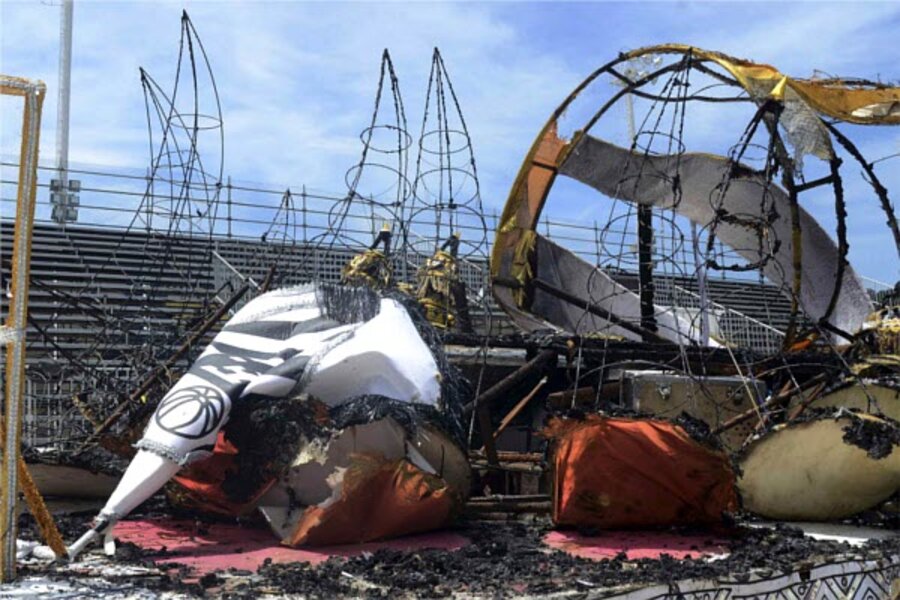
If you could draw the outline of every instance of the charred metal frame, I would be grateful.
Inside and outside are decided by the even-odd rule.
[[[664,74],[692,68],[696,68],[724,83],[741,89],[741,95],[721,101],[754,101],[741,83],[705,65],[714,58],[695,56],[691,47],[660,46],[640,49],[623,54],[602,66],[583,80],[552,114],[535,139],[518,172],[497,230],[492,259],[493,293],[503,306],[514,306],[527,313],[532,289],[541,285],[536,276],[514,272],[513,254],[521,252],[529,230],[534,231],[556,177],[568,154],[614,104],[627,94],[662,102],[708,101],[713,98],[699,95],[670,99],[638,89]],[[846,236],[846,207],[840,173],[841,160],[835,156],[831,162],[829,175],[810,182],[798,183],[779,128],[780,100],[757,101],[760,107],[747,129],[755,130],[760,120],[765,122],[770,140],[767,162],[768,177],[781,168],[782,182],[789,197],[793,255],[791,259],[794,275],[790,286],[791,314],[784,347],[793,344],[799,319],[803,261],[801,242],[799,194],[822,185],[831,185],[835,199],[839,260],[836,266],[837,276],[827,309],[816,325],[844,337],[850,335],[827,322],[834,310],[840,293],[849,247]],[[624,83],[569,139],[556,138],[555,129],[559,119],[580,94],[605,73]],[[872,167],[846,137],[822,117],[817,117],[845,149],[859,161],[880,201],[900,254],[900,228],[885,189],[877,178]],[[652,330],[653,326],[647,306],[651,300],[652,289],[648,289],[647,219],[642,217],[639,206],[639,262],[641,317],[641,330]],[[654,53],[684,55],[683,59],[674,61],[635,80],[616,70],[618,65],[632,59]],[[733,152],[730,160],[737,162],[751,141],[752,133],[744,134],[741,146]],[[715,237],[712,230],[708,243]]]

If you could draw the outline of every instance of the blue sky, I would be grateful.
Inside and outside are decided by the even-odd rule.
[[[389,47],[397,69],[412,130],[419,125],[433,46],[440,47],[461,102],[473,139],[486,208],[500,210],[525,152],[546,118],[582,78],[623,50],[673,40],[774,64],[789,75],[808,76],[816,69],[832,74],[900,81],[896,32],[900,30],[900,3],[694,3],[688,2],[558,3],[482,3],[112,2],[76,1],[72,82],[71,159],[74,163],[143,169],[147,164],[146,128],[138,66],[145,66],[160,82],[167,82],[175,62],[181,10],[187,8],[209,53],[221,94],[225,121],[225,171],[235,178],[283,187],[289,185],[341,192],[345,170],[359,158],[359,134],[370,115],[382,48]],[[55,97],[59,9],[51,3],[3,1],[0,5],[0,72],[42,79],[50,86],[42,132],[42,158],[52,159],[55,130]],[[874,198],[850,199],[851,260],[861,273],[891,282],[900,274],[892,242]],[[849,131],[874,157],[900,151],[900,133],[895,129],[864,130],[857,127]],[[829,203],[813,201],[806,207],[828,227],[833,220]],[[900,196],[900,161],[887,161],[895,166],[885,179]],[[11,153],[8,132],[3,134],[3,155]]]

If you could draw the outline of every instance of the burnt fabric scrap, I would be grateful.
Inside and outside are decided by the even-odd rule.
[[[376,456],[358,454],[353,456],[344,475],[340,495],[334,502],[311,506],[304,510],[285,543],[291,546],[348,544],[361,543],[431,530],[446,524],[461,505],[458,493],[442,478],[424,471],[407,460],[388,461]]]

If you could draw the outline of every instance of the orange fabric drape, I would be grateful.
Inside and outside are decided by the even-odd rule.
[[[724,513],[736,510],[735,476],[726,454],[705,447],[691,438],[681,427],[665,421],[612,418],[592,415],[583,420],[553,419],[545,433],[552,439],[553,491],[553,520],[558,525],[621,528],[711,523],[720,522]]]

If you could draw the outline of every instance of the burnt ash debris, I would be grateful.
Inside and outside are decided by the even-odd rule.
[[[234,408],[228,424],[223,430],[225,439],[237,447],[234,469],[228,472],[221,488],[233,502],[242,503],[247,501],[268,481],[281,475],[296,457],[301,446],[314,440],[326,439],[332,431],[316,420],[317,408],[313,406],[314,401],[307,396],[289,396],[279,400],[257,395],[246,398]]]
[[[874,459],[882,459],[890,455],[896,447],[900,447],[900,422],[886,419],[876,421],[860,418],[854,418],[849,425],[844,427],[844,441],[866,451],[868,456]]]
[[[209,573],[193,583],[183,583],[192,573],[174,565],[155,576],[141,577],[140,586],[157,591],[172,591],[200,597],[207,596],[238,599],[255,598],[263,594],[298,594],[312,598],[356,597],[389,598],[447,597],[460,594],[481,597],[516,597],[567,592],[577,598],[595,589],[634,585],[672,584],[692,578],[737,582],[789,573],[843,557],[860,560],[887,561],[900,553],[900,540],[871,541],[860,547],[833,541],[818,541],[803,535],[801,530],[784,525],[711,531],[683,530],[685,534],[708,535],[711,540],[730,535],[726,545],[730,555],[710,562],[702,559],[630,559],[623,553],[613,558],[597,561],[580,558],[543,546],[542,539],[552,528],[548,521],[528,523],[463,522],[455,530],[471,540],[471,544],[455,551],[433,550],[403,551],[381,550],[351,558],[333,558],[321,564],[266,562],[256,572],[231,570]],[[121,544],[115,561],[154,568],[152,559],[166,556],[166,551],[148,551],[131,544]],[[81,524],[76,517],[59,522],[64,534],[80,532]],[[26,532],[33,532],[26,517],[23,524]]]

